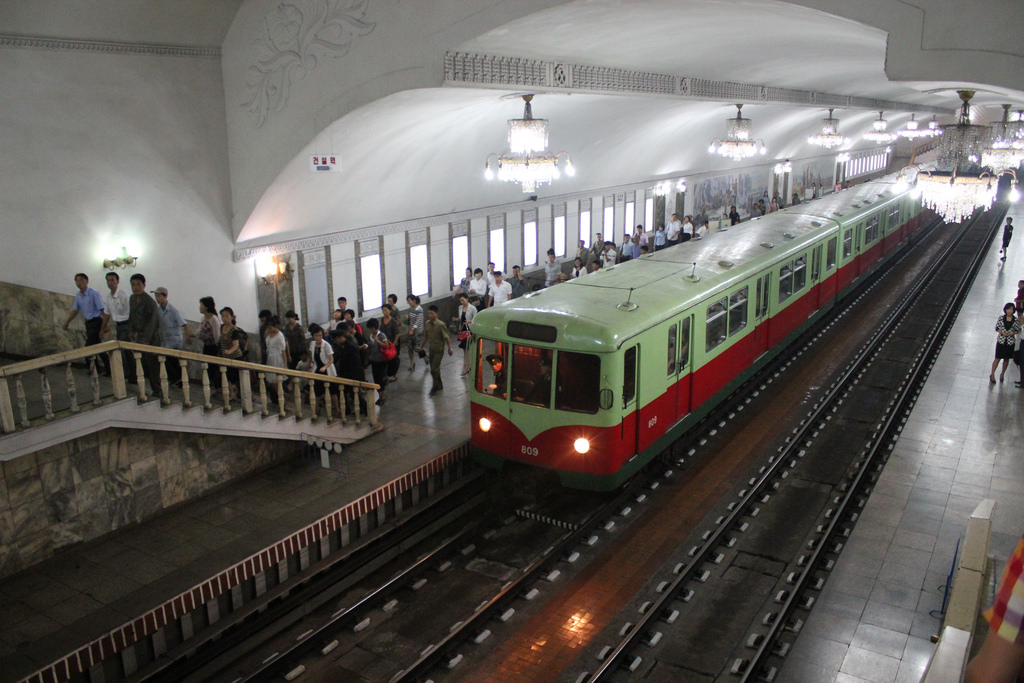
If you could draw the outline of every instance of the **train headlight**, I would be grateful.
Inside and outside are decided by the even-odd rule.
[[[478,423],[480,428],[482,432],[487,432],[491,429],[492,423],[488,418],[485,417],[480,419]]]
[[[589,440],[585,438],[577,438],[574,443],[574,448],[578,454],[584,454],[589,451],[590,445]]]

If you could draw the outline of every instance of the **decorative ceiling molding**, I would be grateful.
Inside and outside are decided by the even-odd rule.
[[[246,85],[251,96],[243,106],[248,110],[252,124],[258,129],[264,124],[271,113],[283,110],[287,105],[291,85],[316,69],[320,57],[340,58],[346,54],[355,38],[371,33],[377,24],[363,21],[370,0],[296,0],[279,5],[266,14],[260,24],[260,34],[254,38],[252,62],[247,70]]]
[[[221,51],[219,47],[203,47],[107,41],[69,39],[39,36],[0,34],[0,47],[31,48],[60,51],[90,52],[116,54],[189,57],[221,59]]]
[[[638,71],[618,68],[555,62],[525,58],[461,52],[446,52],[444,66],[445,84],[457,86],[475,85],[486,87],[595,93],[639,94],[690,99],[733,102],[787,104],[804,106],[928,113],[940,115],[953,115],[955,110],[946,108],[764,85],[749,84],[678,75]]]

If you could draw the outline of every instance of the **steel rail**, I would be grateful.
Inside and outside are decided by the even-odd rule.
[[[913,405],[920,388],[952,327],[984,259],[986,250],[977,250],[951,296],[956,305],[945,308],[942,316],[931,329],[922,349],[915,358],[909,375],[900,386],[898,398],[892,401],[881,426],[876,432],[858,470],[821,533],[821,541],[812,549],[792,590],[781,605],[777,618],[773,621],[742,675],[738,680],[742,683],[752,680],[752,676],[765,677],[765,662],[775,654],[775,644],[789,623],[788,619],[801,605],[801,597],[806,591],[819,568],[822,556],[827,553],[841,528],[851,522],[850,513],[856,505],[855,501],[864,493],[863,488],[871,484],[865,480],[882,458],[882,445],[896,441],[905,421],[903,417]],[[943,262],[967,237],[969,229],[965,228],[943,255]],[[921,278],[913,290],[912,298],[916,300],[927,286],[926,278]],[[1001,222],[999,218],[993,221],[987,237],[983,242],[991,243]],[[913,300],[900,305],[904,312],[915,304]],[[985,214],[981,214],[970,222],[971,227]],[[894,330],[900,321],[895,321],[890,327]]]
[[[718,520],[716,529],[691,554],[693,559],[675,572],[675,576],[626,633],[618,645],[606,655],[600,667],[585,679],[590,683],[605,680],[621,667],[626,657],[644,637],[652,633],[652,625],[656,620],[671,615],[667,608],[681,594],[683,586],[697,577],[699,569],[722,543],[724,537],[731,532],[740,518],[756,508],[756,501],[766,500],[764,490],[770,489],[780,470],[786,466],[792,454],[796,451],[856,375],[861,366],[870,359],[881,342],[898,325],[897,314],[910,309],[907,299],[920,294],[931,276],[954,249],[959,240],[954,240],[925,271],[925,275],[918,279],[900,306],[893,310],[864,345],[805,418],[779,454],[771,457],[769,466],[746,489],[738,501],[730,504],[730,511]],[[859,295],[845,297],[851,307],[864,295],[863,291]],[[779,360],[774,367],[781,367],[787,361]],[[803,348],[797,343],[793,348]]]
[[[279,632],[306,615],[311,601],[314,609],[337,593],[336,587],[361,578],[369,569],[383,563],[408,546],[435,532],[437,527],[449,524],[453,516],[464,515],[482,502],[483,494],[467,495],[470,484],[482,475],[477,474],[469,477],[444,495],[430,501],[430,505],[405,519],[394,520],[387,531],[348,552],[332,554],[324,558],[322,567],[306,574],[298,574],[292,580],[276,586],[258,599],[250,602],[220,620],[216,629],[203,631],[194,638],[183,642],[128,680],[141,681],[182,681],[198,672],[222,668],[217,661],[242,648],[254,649],[246,642],[269,629]]]
[[[592,512],[579,524],[578,528],[565,534],[545,550],[543,554],[502,587],[496,595],[480,603],[471,615],[451,629],[439,642],[433,644],[425,650],[419,659],[392,677],[390,683],[401,681],[417,680],[446,657],[453,663],[452,647],[484,631],[481,624],[492,618],[509,602],[521,594],[526,584],[537,579],[545,572],[547,567],[567,556],[570,548],[591,536],[594,529],[601,521],[621,510],[628,500],[635,498],[642,485],[639,480],[635,480],[616,496]]]

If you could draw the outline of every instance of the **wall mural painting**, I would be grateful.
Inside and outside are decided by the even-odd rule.
[[[814,186],[820,185],[823,192],[830,190],[832,185],[835,161],[830,157],[811,160],[804,165],[795,167],[792,179],[793,187],[792,191],[797,193],[802,200],[807,196],[806,191],[809,186],[813,189]]]
[[[741,172],[736,174],[710,177],[699,182],[694,195],[693,212],[695,220],[712,219],[728,214],[730,206],[735,205],[742,216],[749,216],[753,205],[769,188],[763,173],[759,173],[760,179],[756,179],[754,174],[747,172]]]

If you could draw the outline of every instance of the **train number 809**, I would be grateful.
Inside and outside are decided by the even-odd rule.
[[[523,445],[521,448],[521,452],[522,454],[535,457],[539,455],[539,448]]]

